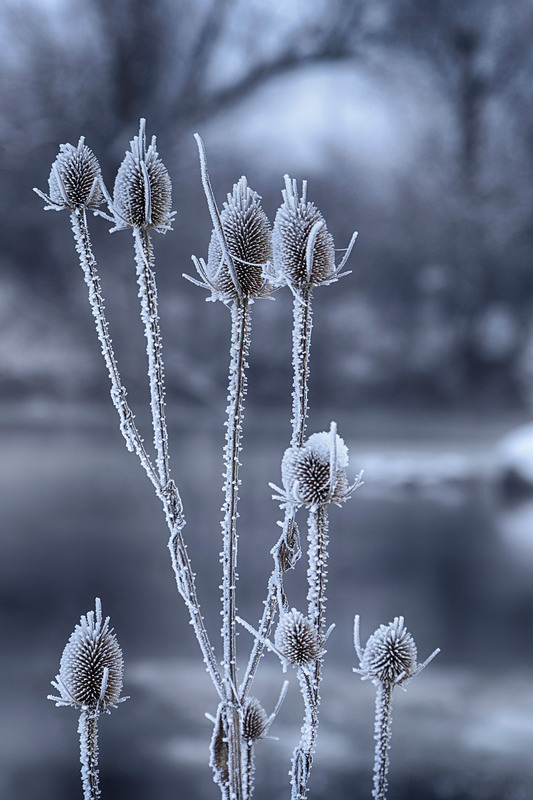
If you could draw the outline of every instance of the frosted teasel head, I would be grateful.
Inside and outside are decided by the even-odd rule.
[[[52,166],[49,178],[49,196],[37,189],[33,190],[48,203],[44,210],[58,210],[69,209],[73,211],[84,209],[95,209],[103,202],[102,177],[100,168],[97,158],[89,147],[85,143],[84,137],[80,137],[77,148],[70,144],[61,144],[59,152]]]
[[[112,628],[109,627],[109,617],[103,619],[100,598],[95,599],[95,609],[82,616],[65,646],[61,659],[59,673],[51,684],[59,693],[59,697],[49,696],[59,707],[69,705],[81,709],[88,709],[96,714],[109,711],[110,707],[114,707],[125,699],[120,697],[123,680],[123,659],[122,652]]]
[[[361,648],[359,634],[359,616],[355,616],[354,625],[354,645],[360,664],[354,671],[361,675],[363,680],[370,680],[376,685],[380,684],[392,686],[405,684],[418,674],[441,650],[437,649],[420,665],[417,661],[417,649],[414,639],[405,626],[403,616],[396,617],[387,625],[382,624],[369,638],[364,648]]]
[[[250,696],[245,702],[243,710],[242,733],[244,740],[248,742],[254,742],[266,737],[271,720],[262,706],[260,702],[256,697]]]
[[[348,463],[348,450],[343,440],[336,432],[336,424],[332,423],[330,431],[312,434],[302,446],[292,446],[285,451],[281,466],[283,490],[272,484],[270,485],[280,493],[273,498],[289,504],[301,504],[311,507],[323,506],[332,503],[339,504],[348,499],[351,494],[361,483],[361,475],[349,486],[346,470]]]
[[[172,217],[176,214],[171,212],[172,199],[171,194],[172,189],[169,174],[156,149],[156,137],[152,136],[151,145],[146,146],[145,119],[140,119],[139,135],[134,137],[118,171],[114,186],[113,199],[107,198],[114,225],[112,232],[130,227],[140,229],[154,228],[158,232],[164,233],[171,228]]]
[[[211,300],[219,299],[227,303],[237,299],[254,299],[268,296],[273,287],[269,283],[272,258],[272,232],[271,225],[260,204],[261,196],[249,187],[246,176],[242,176],[228,195],[220,214],[215,200],[208,173],[205,149],[200,136],[195,134],[199,152],[202,181],[213,225],[207,261],[193,257],[193,262],[202,281],[198,281],[184,274],[184,277],[212,292]]]
[[[354,245],[357,234],[353,235],[341,264],[336,268],[334,240],[321,213],[312,202],[307,201],[307,181],[302,182],[302,197],[298,195],[297,182],[284,175],[285,188],[282,192],[283,202],[277,212],[273,229],[273,255],[276,280],[279,285],[288,284],[293,292],[310,289],[317,285],[330,283],[338,279]]]
[[[217,231],[213,230],[209,246],[206,270],[206,276],[210,285],[215,292],[227,300],[237,299],[239,286],[243,297],[256,298],[267,296],[271,290],[267,276],[268,267],[272,260],[272,232],[271,225],[260,204],[261,196],[249,187],[245,175],[234,185],[232,193],[228,193],[220,217],[226,243],[234,264],[237,281],[236,285],[226,260]]]
[[[289,611],[283,612],[275,632],[275,647],[279,654],[291,665],[304,667],[317,659],[321,653],[321,647],[316,629],[310,619],[294,608]]]

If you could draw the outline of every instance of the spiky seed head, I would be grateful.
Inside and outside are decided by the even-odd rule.
[[[260,204],[261,197],[247,185],[247,178],[243,176],[233,187],[233,191],[227,195],[220,217],[229,253],[234,262],[236,275],[242,296],[252,298],[265,296],[272,289],[268,284],[266,270],[268,265],[272,260],[272,231],[270,223]],[[213,230],[208,250],[207,273],[209,280],[216,290],[226,299],[235,299],[239,294],[228,265],[224,261],[222,250],[217,232]]]
[[[116,229],[128,227],[145,228],[154,228],[162,233],[171,228],[172,185],[168,172],[160,157],[156,148],[156,136],[152,137],[151,145],[146,148],[145,120],[141,119],[139,133],[130,143],[131,150],[127,151],[117,174],[114,187],[112,210],[115,217]]]
[[[315,660],[320,655],[320,646],[317,632],[310,619],[306,617],[294,608],[282,614],[275,633],[275,644],[277,649],[287,660],[291,664],[297,666],[304,666]]]
[[[369,638],[363,652],[360,667],[361,674],[366,678],[384,684],[391,684],[402,683],[410,679],[417,672],[417,648],[412,636],[405,627],[403,617],[396,617],[387,625],[382,624]]]
[[[81,617],[80,624],[76,626],[65,647],[61,658],[59,673],[53,685],[60,693],[60,698],[52,698],[64,705],[86,708],[96,712],[103,712],[120,701],[123,677],[123,656],[116,637],[109,625],[109,617],[103,619],[100,600],[96,598],[96,612],[91,611]]]
[[[59,153],[54,161],[49,178],[49,199],[55,208],[68,208],[72,210],[84,208],[96,208],[101,204],[103,197],[101,186],[102,179],[100,167],[97,158],[89,147],[84,144],[84,137],[81,137],[76,148],[70,144],[61,144]]]
[[[253,697],[249,697],[246,701],[244,706],[242,727],[243,737],[245,741],[256,741],[263,738],[268,728],[269,719],[264,709],[257,698]]]
[[[277,212],[273,229],[273,250],[274,270],[282,275],[285,281],[297,289],[311,288],[330,279],[335,274],[335,252],[333,238],[327,229],[325,221],[321,213],[312,202],[308,202],[305,196],[299,197],[295,181],[285,174],[285,189],[282,193],[284,201]]]
[[[336,434],[332,440],[332,431],[316,433],[310,436],[303,446],[292,446],[285,451],[282,461],[282,481],[288,496],[292,496],[307,506],[322,505],[332,502],[340,502],[344,497],[348,489],[348,482],[346,471],[348,464],[348,450],[342,438]],[[335,457],[335,468],[332,482],[332,457]]]

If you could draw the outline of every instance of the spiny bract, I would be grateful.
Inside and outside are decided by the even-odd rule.
[[[295,499],[307,505],[321,505],[331,502],[340,502],[345,496],[348,489],[346,470],[348,463],[348,450],[342,439],[336,433],[333,440],[331,432],[322,432],[311,435],[302,447],[294,446],[285,451],[282,461],[282,481],[288,496],[293,496],[296,490]],[[332,456],[336,461],[335,465],[332,464]]]
[[[101,204],[103,197],[101,186],[102,177],[98,160],[90,148],[84,144],[84,137],[81,137],[76,148],[69,143],[60,145],[60,151],[53,164],[49,178],[49,199],[54,208],[68,208],[72,210],[84,208],[96,208]]]
[[[302,198],[299,198],[295,180],[290,180],[289,176],[285,174],[285,189],[282,193],[284,201],[277,212],[273,230],[273,247],[274,269],[288,283],[297,289],[311,288],[332,278],[336,273],[334,241],[326,226],[323,216],[313,203],[307,201],[304,190]]]
[[[241,295],[250,298],[265,296],[269,291],[266,272],[267,266],[272,260],[272,233],[270,223],[260,204],[261,197],[248,186],[246,177],[242,176],[234,187],[223,207],[220,218],[229,253],[233,260]],[[207,276],[214,289],[226,299],[236,299],[239,293],[228,266],[225,262],[217,232],[213,230],[209,246],[207,265]]]
[[[289,611],[282,614],[275,633],[275,644],[277,649],[287,660],[291,665],[303,666],[315,660],[320,655],[320,646],[317,633],[311,621],[300,612],[293,608]]]
[[[384,684],[393,684],[405,682],[417,672],[417,648],[412,636],[405,627],[403,617],[396,617],[387,625],[382,624],[369,638],[363,652],[359,671],[366,678]]]
[[[103,621],[100,600],[96,598],[96,612],[91,611],[81,617],[80,624],[76,626],[65,647],[61,658],[59,675],[52,684],[60,693],[60,698],[50,697],[61,705],[71,705],[81,708],[87,708],[96,712],[102,712],[119,702],[122,689],[123,673],[123,656],[116,637],[109,625],[109,616]]]
[[[130,143],[131,150],[127,151],[116,176],[112,208],[115,219],[115,228],[119,229],[127,227],[148,228],[152,227],[161,232],[170,229],[172,217],[171,210],[171,181],[167,170],[159,156],[156,147],[156,136],[152,137],[151,145],[146,148],[145,120],[141,119],[139,133]]]

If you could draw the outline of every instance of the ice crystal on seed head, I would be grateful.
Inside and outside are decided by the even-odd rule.
[[[323,216],[313,203],[307,201],[304,192],[302,198],[299,197],[295,181],[285,174],[285,189],[282,193],[284,202],[277,211],[273,231],[273,247],[274,269],[290,285],[297,289],[310,288],[334,277],[336,271],[334,241],[326,226]]]
[[[96,612],[91,611],[81,617],[80,624],[76,626],[65,647],[61,659],[59,673],[51,684],[60,692],[60,697],[49,697],[60,705],[70,705],[81,708],[87,708],[96,712],[102,712],[119,702],[122,689],[123,669],[123,656],[116,637],[109,625],[109,616],[103,621],[100,600],[95,600]]]
[[[363,651],[359,671],[366,678],[384,684],[392,684],[401,683],[408,680],[417,673],[417,648],[412,636],[405,627],[403,617],[395,617],[393,621],[387,625],[382,625],[370,636]]]
[[[302,447],[292,446],[285,451],[282,461],[282,480],[286,494],[309,506],[341,501],[345,497],[348,490],[346,471],[348,464],[348,449],[341,438],[335,433],[333,440],[331,431],[312,434]]]
[[[223,207],[220,218],[229,253],[234,261],[236,276],[242,296],[251,298],[265,296],[270,289],[267,282],[266,269],[267,265],[272,259],[272,233],[270,223],[260,204],[260,195],[248,187],[247,180],[243,175],[234,187]],[[207,265],[207,278],[214,289],[227,299],[236,299],[239,293],[228,266],[225,261],[218,233],[213,229],[209,246]]]
[[[59,153],[52,166],[49,178],[49,197],[36,189],[37,193],[50,204],[47,208],[58,210],[66,208],[73,210],[85,208],[97,208],[103,200],[101,171],[97,158],[89,147],[84,144],[84,137],[81,137],[76,148],[70,144],[61,144]]]
[[[172,217],[171,210],[171,181],[167,170],[159,156],[156,147],[156,136],[152,137],[150,146],[146,148],[145,120],[141,118],[139,132],[130,143],[131,150],[127,151],[117,174],[114,186],[114,194],[111,210],[115,219],[115,230],[128,227],[145,228],[152,227],[160,232],[165,232],[170,229]]]
[[[320,653],[320,646],[316,630],[311,621],[300,612],[293,608],[288,612],[282,614],[275,633],[275,644],[277,649],[287,660],[291,665],[304,666],[317,658]]]

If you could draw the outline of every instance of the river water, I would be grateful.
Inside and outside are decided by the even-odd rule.
[[[416,420],[383,423],[373,419],[355,424],[344,434],[351,453],[351,475],[365,469],[365,484],[344,507],[332,509],[327,618],[336,626],[327,644],[321,726],[309,797],[353,800],[370,797],[373,741],[373,687],[353,674],[352,616],[360,614],[363,640],[380,624],[402,614],[417,642],[420,661],[438,646],[443,652],[407,689],[396,692],[389,799],[517,800],[531,796],[533,729],[533,511],[528,497],[508,497],[501,487],[496,442],[507,425],[478,426],[457,422],[429,426]],[[20,800],[52,800],[81,796],[77,766],[76,713],[70,709],[57,709],[46,699],[62,650],[79,616],[92,608],[98,595],[114,626],[126,657],[125,692],[132,698],[100,723],[103,800],[216,799],[206,759],[211,727],[203,714],[216,711],[216,695],[199,665],[195,640],[173,585],[166,547],[166,530],[159,505],[135,457],[125,451],[111,413],[53,423],[11,424],[1,428],[0,486],[2,529],[0,544],[0,606],[2,634],[0,740],[0,796]],[[219,625],[219,547],[222,465],[220,432],[191,415],[172,424],[173,473],[181,491],[188,521],[185,532],[207,623],[215,641]],[[269,481],[279,482],[279,466],[287,432],[264,419],[252,419],[245,444],[240,525],[239,613],[254,625],[260,614],[280,512],[270,497]],[[302,709],[293,675],[289,694],[268,739],[257,746],[257,799],[287,798],[290,755],[298,737]],[[274,707],[283,678],[275,656],[267,656],[254,690],[268,710]],[[286,580],[291,605],[305,606],[304,561]],[[251,639],[244,630],[239,638],[243,660]]]

